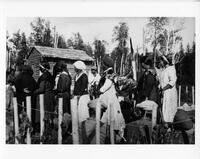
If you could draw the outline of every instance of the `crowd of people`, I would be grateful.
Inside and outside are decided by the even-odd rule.
[[[24,65],[19,67],[15,70],[10,70],[7,74],[6,85],[7,83],[7,91],[6,108],[12,108],[12,97],[17,96],[18,112],[19,114],[26,110],[26,96],[31,96],[32,115],[32,119],[31,119],[33,127],[39,120],[39,113],[33,109],[39,109],[39,94],[44,94],[44,111],[52,113],[58,111],[58,98],[63,98],[63,114],[71,114],[71,106],[70,99],[77,95],[78,100],[78,120],[82,143],[95,143],[95,109],[98,101],[101,105],[101,143],[105,143],[106,141],[107,134],[109,134],[108,128],[110,124],[110,109],[113,108],[113,112],[112,116],[114,123],[115,135],[119,137],[119,139],[123,138],[124,130],[126,126],[125,119],[125,114],[121,113],[123,108],[120,104],[120,100],[127,100],[131,103],[132,99],[136,101],[136,105],[147,100],[154,101],[159,107],[162,113],[160,115],[165,123],[169,123],[173,121],[177,108],[176,71],[173,64],[173,60],[171,56],[161,56],[155,66],[153,60],[147,58],[142,64],[143,72],[138,81],[134,80],[132,73],[122,76],[115,74],[113,68],[113,62],[111,58],[107,57],[103,58],[103,73],[99,75],[96,67],[92,67],[89,73],[86,72],[86,66],[83,61],[77,61],[73,64],[76,75],[74,79],[72,79],[71,75],[68,70],[65,61],[61,60],[56,63],[53,69],[53,74],[49,73],[50,66],[47,61],[42,61],[39,65],[41,75],[37,81],[37,83],[33,77],[33,71],[30,65]],[[54,115],[49,117],[53,119]],[[74,82],[73,87],[72,86],[73,80]]]

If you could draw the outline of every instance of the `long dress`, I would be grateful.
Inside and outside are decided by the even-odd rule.
[[[78,100],[78,113],[79,123],[80,123],[85,120],[89,117],[88,105],[90,98],[89,99],[88,88],[88,79],[87,75],[83,72],[81,74],[77,75],[75,79],[74,90],[74,95],[79,97]]]
[[[100,97],[100,100],[104,102],[107,106],[107,110],[106,111],[103,115],[101,119],[102,122],[104,123],[108,123],[109,126],[110,124],[110,107],[113,106],[113,111],[114,126],[114,130],[118,130],[122,132],[124,132],[123,131],[125,127],[125,121],[123,116],[121,110],[120,104],[116,95],[116,92],[114,84],[109,78],[106,78],[106,80],[104,84],[99,91],[104,92]]]
[[[165,90],[163,96],[163,103],[162,107],[163,117],[165,122],[173,122],[174,117],[177,110],[177,98],[176,81],[177,79],[175,67],[174,66],[170,66],[163,70],[161,74],[161,79],[160,83],[162,88],[164,88],[168,84],[172,86],[172,88]]]

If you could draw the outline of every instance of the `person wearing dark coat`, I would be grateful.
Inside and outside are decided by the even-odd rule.
[[[39,78],[37,82],[37,88],[34,92],[34,94],[38,95],[40,94],[44,94],[44,110],[50,112],[54,112],[55,110],[55,99],[53,91],[55,81],[54,83],[54,81],[53,77],[49,71],[47,70],[51,68],[50,67],[49,63],[45,61],[43,61],[39,67],[40,67],[40,72],[41,70],[42,74]],[[38,108],[39,110],[39,107]]]
[[[57,96],[58,94],[58,99],[59,97],[63,98],[63,113],[66,113],[71,114],[70,104],[70,100],[71,84],[71,77],[67,69],[67,66],[65,62],[63,61],[59,61],[57,65],[58,74],[57,75],[55,79],[55,89]]]
[[[17,103],[19,104],[18,108],[18,112],[21,113],[23,109],[22,107],[22,103],[24,103],[24,107],[26,107],[26,96],[32,96],[32,92],[36,89],[36,82],[33,77],[32,78],[33,72],[31,66],[27,65],[24,65],[22,68],[22,72],[17,76],[15,82],[14,81],[14,85],[16,89],[16,91]],[[34,100],[33,98],[35,97],[32,97],[31,105],[34,106],[35,106]]]
[[[138,92],[138,97],[137,95],[136,103],[140,103],[146,100],[150,100],[155,102],[159,105],[160,104],[159,99],[158,82],[155,75],[153,67],[153,63],[150,59],[144,62],[146,63],[142,65],[145,67],[145,70],[141,78],[139,79],[137,88]]]
[[[88,94],[88,78],[86,74],[84,72],[79,79],[78,78],[76,82],[75,80],[74,91],[74,95],[76,96],[80,96]]]
[[[88,106],[87,106],[90,99],[89,97],[88,90],[88,77],[86,73],[85,74],[86,66],[83,61],[77,61],[72,65],[74,65],[74,69],[76,73],[74,87],[73,95],[78,97],[78,109],[79,123],[80,123],[85,120],[89,117]]]

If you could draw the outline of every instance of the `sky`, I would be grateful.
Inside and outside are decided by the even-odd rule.
[[[135,50],[137,47],[141,48],[140,51],[142,51],[143,39],[143,29],[148,22],[148,18],[134,17],[113,17],[115,18],[109,17],[79,17],[41,17],[46,20],[50,21],[52,29],[56,25],[56,31],[64,36],[66,40],[71,37],[75,33],[79,32],[82,37],[84,42],[92,44],[95,38],[107,41],[108,45],[106,47],[106,53],[110,53],[116,45],[112,40],[113,28],[121,22],[126,22],[129,27],[129,35],[132,39],[133,47]],[[16,32],[20,29],[21,31],[25,32],[26,36],[29,36],[32,30],[30,24],[36,17],[7,17],[7,30],[10,36],[15,32]],[[189,18],[191,17],[186,18],[180,17],[179,19],[184,19],[184,24],[183,29],[180,33],[183,39],[183,43],[184,49],[188,43],[191,45],[195,38],[195,18]]]

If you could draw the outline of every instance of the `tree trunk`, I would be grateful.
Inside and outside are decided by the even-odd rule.
[[[170,31],[169,34],[167,38],[166,47],[166,51],[165,55],[167,55],[169,50],[169,43],[170,35]]]
[[[120,75],[123,75],[123,65],[124,53],[122,53],[121,61],[120,70]]]

